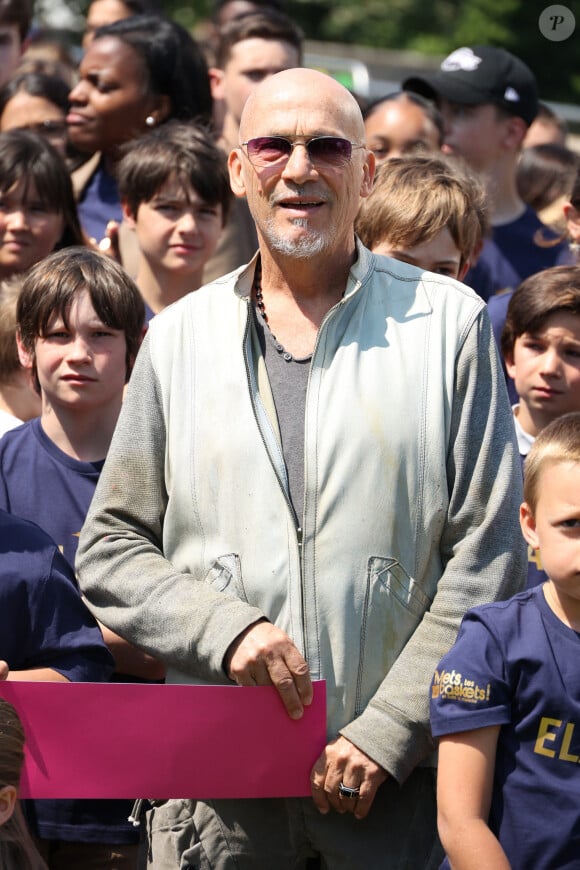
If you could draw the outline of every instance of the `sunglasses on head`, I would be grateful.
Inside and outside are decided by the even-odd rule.
[[[293,150],[296,146],[302,146],[306,148],[310,162],[314,165],[332,167],[345,166],[351,159],[353,149],[364,148],[364,145],[353,143],[344,138],[331,136],[322,136],[314,137],[304,142],[294,142],[284,137],[276,136],[265,136],[251,139],[241,144],[245,148],[249,159],[255,166],[266,167],[284,163],[290,158]]]

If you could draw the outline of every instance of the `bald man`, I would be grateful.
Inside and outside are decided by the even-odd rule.
[[[242,117],[239,145],[228,158],[234,194],[247,197],[257,228],[260,251],[250,264],[186,297],[153,321],[138,358],[113,442],[80,542],[78,568],[83,591],[100,621],[167,663],[169,681],[274,685],[291,717],[298,720],[312,698],[312,679],[327,680],[328,743],[311,771],[311,799],[171,801],[153,810],[148,823],[150,866],[244,868],[361,868],[435,868],[442,857],[436,831],[433,745],[428,722],[429,684],[438,661],[452,643],[466,607],[512,594],[523,584],[524,556],[517,527],[521,485],[511,417],[484,303],[459,283],[371,253],[356,240],[353,225],[359,202],[371,189],[375,157],[365,148],[363,120],[356,102],[340,84],[318,72],[296,68],[270,77],[250,96]]]

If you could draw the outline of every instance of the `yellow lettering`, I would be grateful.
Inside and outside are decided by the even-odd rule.
[[[579,759],[578,755],[569,754],[570,745],[574,732],[574,724],[569,722],[566,726],[561,748],[558,759],[575,763],[578,763]]]
[[[545,748],[543,744],[546,741],[555,742],[557,735],[556,733],[549,733],[548,729],[552,727],[558,728],[562,726],[562,721],[546,717],[542,717],[539,728],[537,737],[534,748],[534,753],[554,758],[556,755],[555,751]]]
[[[534,563],[538,570],[543,570],[543,568],[540,551],[531,547],[531,545],[528,545],[528,561]]]

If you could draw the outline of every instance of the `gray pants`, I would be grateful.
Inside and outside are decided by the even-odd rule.
[[[317,857],[325,870],[436,870],[443,857],[436,830],[435,770],[421,767],[413,773],[401,788],[390,779],[380,787],[367,819],[357,821],[352,814],[339,814],[333,811],[324,817],[317,811],[311,799],[258,799],[202,801],[174,800],[152,810],[147,815],[148,867],[158,870],[262,870],[305,870]]]

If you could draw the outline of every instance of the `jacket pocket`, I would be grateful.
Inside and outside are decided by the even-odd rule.
[[[370,557],[367,564],[366,587],[361,627],[359,665],[355,706],[355,715],[359,715],[376,691],[431,605],[431,600],[396,559],[385,557]]]
[[[247,599],[242,578],[240,557],[236,554],[227,554],[217,558],[213,563],[205,578],[206,582],[214,589],[232,597],[247,601]]]

